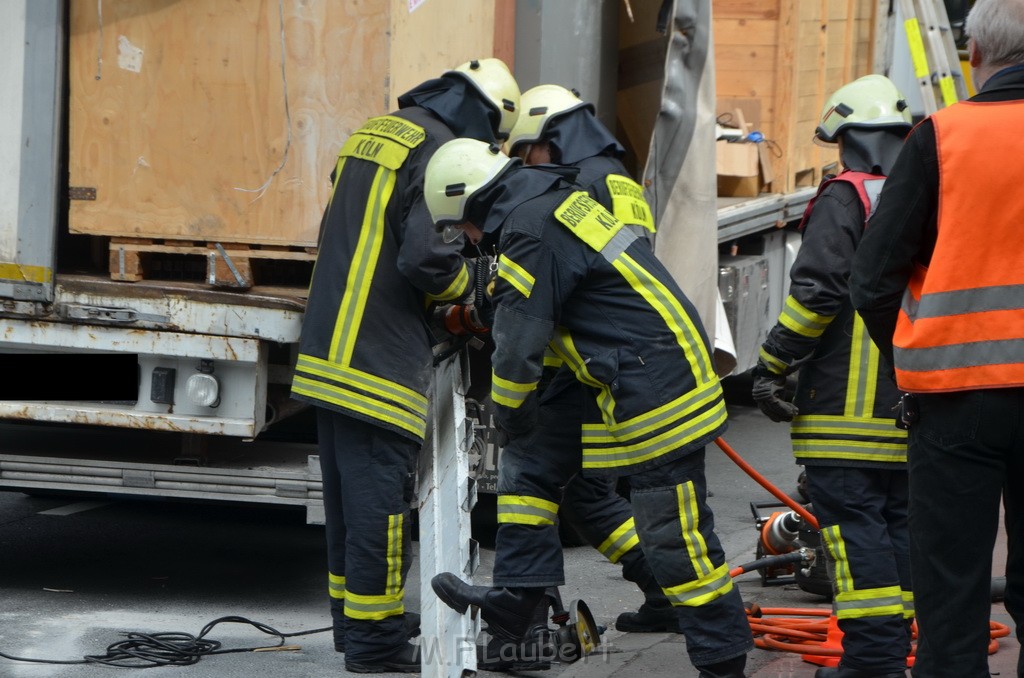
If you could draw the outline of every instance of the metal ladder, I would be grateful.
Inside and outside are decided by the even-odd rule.
[[[960,66],[959,58],[945,6],[943,0],[899,0],[899,7],[903,20],[915,77],[920,88],[925,111],[928,115],[968,97],[966,82]],[[936,86],[940,95],[936,97]]]

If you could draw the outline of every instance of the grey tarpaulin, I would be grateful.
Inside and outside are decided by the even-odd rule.
[[[654,212],[658,229],[655,244],[655,252],[694,303],[712,339],[720,337],[716,344],[721,373],[727,373],[735,363],[728,326],[716,327],[718,320],[723,317],[718,289],[717,212],[717,184],[715,168],[715,88],[711,4],[708,0],[666,0],[662,9],[662,19],[668,37],[662,97],[643,175],[647,198]]]

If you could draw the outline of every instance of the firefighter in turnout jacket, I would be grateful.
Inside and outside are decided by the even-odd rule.
[[[492,635],[514,642],[522,639],[545,588],[565,583],[556,519],[562,489],[574,474],[626,476],[630,479],[636,535],[665,596],[677,607],[689,657],[704,678],[739,678],[754,642],[738,590],[734,587],[706,498],[704,447],[727,428],[723,392],[713,367],[708,339],[696,311],[646,243],[572,181],[577,171],[552,165],[526,166],[502,153],[498,146],[461,138],[442,146],[428,165],[424,191],[431,214],[437,225],[460,224],[471,242],[496,246],[499,256],[494,298],[492,397],[496,424],[514,441],[536,429],[567,428],[565,421],[551,416],[536,394],[549,344],[584,386],[586,409],[580,413],[579,445],[553,447],[502,466],[503,483],[523,490],[523,495],[503,495],[502,510],[521,517],[500,525],[492,587],[468,585],[451,572],[435,575],[431,585],[442,601],[460,612],[476,604]]]
[[[640,186],[631,178],[621,160],[625,150],[595,115],[594,106],[581,100],[576,92],[557,85],[540,85],[524,92],[521,101],[522,111],[505,145],[511,155],[523,159],[526,165],[553,164],[578,168],[577,180],[595,199],[644,238],[654,230],[653,218]],[[639,586],[645,599],[638,612],[623,612],[616,621],[617,630],[632,632],[680,632],[676,611],[657,583],[641,549],[630,503],[616,491],[616,477],[575,475],[567,484],[559,504],[559,520],[565,520],[610,562],[621,564],[623,577]],[[551,384],[539,394],[545,408],[563,422],[579,422],[585,393],[571,370],[552,353],[545,358],[549,374],[541,382]],[[544,427],[517,439],[503,450],[500,465],[522,466],[521,458],[531,458],[552,447],[579,449],[580,440],[573,426]],[[508,524],[499,534],[499,540],[518,530],[528,533],[535,527],[524,523],[516,505],[540,498],[531,496],[532,486],[514,487],[503,482],[499,465],[499,525]],[[523,474],[513,475],[515,482],[524,483]]]
[[[908,479],[906,468],[906,431],[895,427],[895,408],[900,398],[892,376],[849,299],[848,279],[854,254],[885,179],[911,126],[910,113],[897,87],[883,75],[868,75],[838,89],[826,103],[815,137],[819,143],[838,144],[844,171],[825,180],[803,216],[801,245],[791,269],[790,292],[778,321],[762,346],[754,372],[753,396],[764,413],[774,421],[792,421],[791,436],[796,462],[805,466],[808,491],[819,524],[834,594],[833,609],[843,636],[843,656],[838,667],[818,669],[815,677],[866,678],[904,676],[909,649],[913,604],[909,566]],[[799,370],[794,403],[781,398],[787,376]]]
[[[346,669],[353,672],[420,671],[418,648],[407,641],[415,618],[405,615],[403,600],[411,543],[409,516],[417,454],[424,440],[428,414],[426,395],[432,372],[432,343],[426,312],[430,301],[459,301],[472,291],[471,274],[458,243],[446,243],[436,235],[422,193],[424,171],[433,153],[446,141],[461,136],[494,143],[506,138],[518,115],[519,88],[505,64],[495,58],[463,64],[399,96],[399,110],[366,121],[343,145],[332,175],[333,190],[322,220],[319,249],[303,325],[291,396],[317,407],[320,463],[323,477],[330,598],[336,649],[345,652]]]

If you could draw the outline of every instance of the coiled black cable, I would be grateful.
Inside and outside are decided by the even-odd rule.
[[[203,657],[221,654],[266,651],[284,647],[286,639],[301,636],[331,631],[331,627],[288,633],[283,633],[263,623],[238,616],[225,616],[210,622],[195,636],[182,632],[143,633],[137,632],[122,632],[127,639],[113,643],[106,648],[106,653],[101,655],[86,655],[82,660],[57,660],[17,657],[0,652],[0,657],[13,661],[47,664],[103,664],[108,666],[124,668],[149,668],[163,666],[185,666],[198,663]],[[275,636],[279,639],[277,645],[237,648],[222,648],[221,642],[205,638],[216,626],[223,623],[247,624],[268,635]]]

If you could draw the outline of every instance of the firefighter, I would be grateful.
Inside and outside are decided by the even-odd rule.
[[[522,94],[520,115],[505,145],[512,155],[531,165],[552,163],[579,169],[575,181],[642,237],[654,231],[653,219],[641,187],[631,178],[621,160],[625,150],[596,116],[593,105],[583,101],[576,92],[552,83],[531,88]],[[569,481],[561,498],[559,516],[611,562],[621,564],[623,578],[635,583],[644,594],[644,601],[637,612],[623,612],[616,620],[616,629],[628,632],[680,632],[676,612],[655,579],[639,545],[630,503],[619,493],[613,476],[586,476],[578,474]],[[552,384],[542,390],[541,401],[564,422],[578,422],[585,392],[570,369],[550,352],[544,360],[549,369],[542,382]],[[521,459],[555,446],[578,450],[581,441],[572,426],[543,428],[503,449],[500,464],[522,465]],[[504,532],[532,532],[536,526],[524,524],[516,511],[498,511],[499,540]],[[502,483],[499,471],[498,495],[529,496],[530,487],[511,487]]]
[[[888,78],[878,74],[862,77],[838,89],[826,102],[814,137],[818,143],[838,145],[843,171],[825,178],[801,221],[802,242],[790,272],[790,292],[780,316],[762,346],[753,374],[753,398],[771,421],[791,421],[791,438],[796,462],[805,466],[808,493],[820,528],[833,590],[833,610],[843,634],[843,655],[838,667],[818,669],[816,678],[892,678],[904,676],[910,645],[910,626],[914,614],[909,566],[908,481],[906,466],[906,431],[895,426],[895,409],[900,397],[891,374],[850,302],[848,280],[853,257],[881,189],[912,123],[905,99]],[[794,402],[785,399],[786,377],[799,371]]]
[[[397,111],[367,120],[344,144],[332,175],[333,190],[322,220],[318,257],[311,282],[291,395],[316,407],[325,510],[330,600],[336,649],[345,653],[346,670],[359,673],[420,672],[419,648],[407,641],[418,626],[415,615],[405,615],[403,596],[411,553],[410,503],[413,497],[415,462],[424,439],[428,412],[426,396],[432,372],[432,342],[425,315],[429,300],[460,301],[472,291],[471,274],[458,243],[447,243],[436,237],[422,194],[422,180],[429,159],[441,144],[460,135],[495,143],[506,138],[518,116],[519,88],[506,65],[496,58],[469,61],[399,96]]]
[[[580,187],[567,180],[574,172],[549,165],[528,166],[503,154],[498,146],[459,138],[444,145],[428,164],[424,191],[432,217],[439,226],[458,225],[472,242],[496,247],[499,254],[494,300],[492,396],[496,425],[513,441],[534,431],[569,427],[540,402],[536,390],[544,370],[543,359],[549,344],[584,386],[586,407],[580,416],[580,445],[555,446],[502,467],[502,482],[523,492],[501,495],[501,510],[535,529],[512,532],[502,528],[496,551],[492,587],[469,585],[450,572],[432,578],[433,591],[449,606],[461,612],[476,604],[492,635],[514,643],[522,640],[545,587],[563,585],[564,573],[556,520],[562,488],[574,474],[629,477],[636,533],[649,564],[666,597],[677,607],[689,657],[703,678],[739,678],[754,642],[738,589],[734,586],[706,499],[704,447],[727,428],[722,388],[713,368],[709,340],[692,305],[646,244]]]

